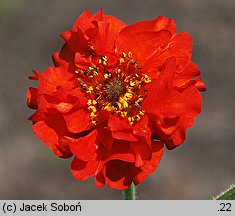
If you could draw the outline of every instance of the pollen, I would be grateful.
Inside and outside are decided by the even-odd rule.
[[[113,58],[104,55],[102,56],[94,55],[90,64],[85,70],[78,67],[75,71],[75,74],[78,78],[78,83],[81,88],[89,99],[87,102],[87,108],[90,112],[91,121],[94,125],[99,124],[98,117],[102,110],[109,112],[113,115],[116,115],[126,120],[129,124],[131,126],[140,121],[145,114],[145,112],[142,108],[142,104],[147,94],[146,88],[143,87],[148,83],[151,82],[151,78],[145,73],[142,70],[139,66],[137,61],[131,57],[134,55],[131,51],[118,54],[117,48],[114,53],[117,57],[117,63],[113,62]],[[145,92],[141,94],[140,92]]]
[[[125,62],[124,58],[120,58],[119,61],[121,64]]]
[[[104,74],[104,78],[107,79],[112,76],[110,75],[112,74],[106,74],[108,73]]]

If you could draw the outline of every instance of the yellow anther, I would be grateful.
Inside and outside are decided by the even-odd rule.
[[[126,99],[127,100],[131,99],[133,95],[130,93],[126,93],[124,96]]]
[[[107,56],[103,56],[100,58],[104,61],[107,61],[108,60]]]
[[[93,70],[95,69],[91,66],[89,66],[88,69],[92,71]]]
[[[144,75],[142,78],[142,80],[146,83],[152,82],[151,81],[151,80],[149,76],[145,74]]]
[[[122,55],[125,59],[126,57],[127,56],[125,52],[122,52]]]
[[[129,57],[132,57],[133,53],[130,51],[128,54]]]
[[[97,122],[94,120],[92,120],[92,122],[95,126]]]
[[[99,60],[99,64],[107,65],[108,58],[106,57],[108,56],[102,56]]]
[[[136,82],[132,80],[130,82],[130,86],[132,87],[136,85]]]
[[[112,106],[109,104],[105,106],[104,109],[104,110],[111,111],[112,110]]]
[[[134,102],[136,103],[134,104],[139,105],[139,103],[143,101],[143,98],[137,98],[139,99]]]
[[[125,108],[127,108],[129,105],[126,100],[125,98],[121,97],[120,96],[119,101],[123,106]]]
[[[90,115],[91,118],[93,118],[97,116],[94,112],[91,112]]]
[[[97,111],[95,106],[89,106],[88,109],[93,111],[95,113]]]
[[[87,103],[88,107],[89,106],[92,104],[92,100],[90,98]]]
[[[122,58],[120,58],[119,61],[121,64],[124,63],[125,60]]]
[[[122,111],[124,112],[121,112],[121,117],[123,117],[123,118],[127,116],[127,112],[126,111]]]
[[[109,76],[109,74],[104,74],[104,78],[107,79]]]
[[[88,87],[88,91],[86,92],[91,93],[93,92],[93,88],[94,87],[90,86]]]
[[[97,101],[96,100],[92,100],[92,104],[95,105],[97,104]]]
[[[120,67],[119,69],[118,67],[117,72],[120,73],[121,71]]]
[[[99,74],[97,73],[99,72],[95,71],[92,73],[96,76]]]
[[[142,118],[138,115],[136,115],[135,118],[136,121],[138,121]]]
[[[145,113],[145,111],[143,110],[141,110],[140,109],[139,114],[143,116]]]
[[[121,103],[120,102],[116,102],[117,106],[118,104],[118,109],[122,109],[123,107]]]

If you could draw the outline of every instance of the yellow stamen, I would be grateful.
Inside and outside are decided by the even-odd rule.
[[[121,64],[125,62],[126,61],[122,58],[120,58],[119,61]]]
[[[130,51],[128,54],[129,57],[132,57],[133,53]]]
[[[127,56],[125,52],[122,52],[122,55],[125,59],[126,57]]]

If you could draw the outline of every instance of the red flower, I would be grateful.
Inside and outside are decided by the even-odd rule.
[[[137,185],[155,171],[163,154],[163,143],[168,149],[172,149],[184,142],[187,128],[193,125],[195,116],[200,113],[202,100],[199,91],[205,90],[205,86],[200,77],[200,71],[191,60],[192,46],[192,38],[186,33],[176,33],[176,26],[173,19],[160,16],[155,20],[144,21],[128,26],[113,16],[103,15],[101,10],[93,16],[87,9],[77,20],[71,30],[62,34],[65,44],[60,52],[56,52],[53,56],[55,67],[50,67],[41,73],[34,71],[35,76],[29,78],[39,82],[38,88],[28,88],[28,106],[37,110],[29,119],[33,122],[33,130],[38,138],[42,140],[57,156],[65,158],[75,155],[72,164],[72,173],[76,179],[81,180],[94,176],[96,186],[101,187],[105,185],[118,189],[127,189],[133,181]]]

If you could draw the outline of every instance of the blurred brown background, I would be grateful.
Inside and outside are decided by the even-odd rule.
[[[194,127],[189,129],[187,139],[184,145],[172,151],[166,150],[158,170],[147,180],[138,187],[138,195],[140,199],[209,199],[218,192],[235,182],[235,134],[234,130],[235,126],[235,99],[234,95],[235,85],[235,0],[229,0],[163,0],[126,0],[102,1],[90,0],[84,1],[76,0],[0,0],[0,199],[121,199],[121,192],[107,188],[97,189],[92,180],[77,182],[70,173],[70,160],[59,159],[35,137],[31,129],[31,125],[27,118],[33,112],[26,107],[26,92],[28,87],[34,84],[26,79],[32,69],[43,70],[52,64],[51,56],[54,51],[60,50],[63,42],[59,34],[71,28],[77,17],[87,8],[93,13],[103,7],[105,14],[111,14],[130,24],[145,19],[152,19],[160,15],[171,17],[176,20],[178,31],[187,31],[194,37],[194,48],[193,59],[202,71],[202,76],[208,88],[207,92],[203,94],[204,100],[203,112],[197,119]]]

